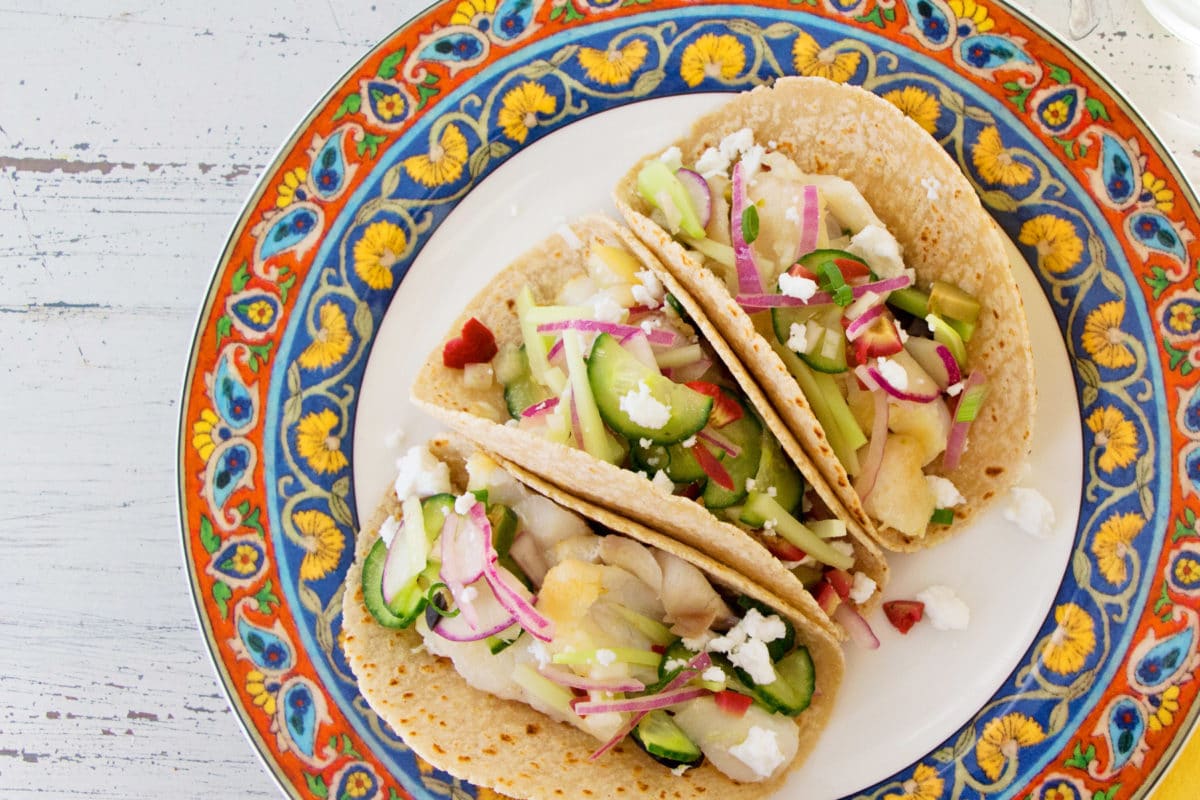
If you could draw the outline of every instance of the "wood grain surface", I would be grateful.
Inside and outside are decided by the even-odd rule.
[[[280,791],[255,757],[223,695],[195,619],[181,554],[173,476],[179,393],[196,314],[226,236],[257,177],[310,106],[377,41],[424,6],[417,1],[373,4],[300,0],[286,5],[229,0],[190,3],[18,0],[18,8],[0,8],[0,446],[0,781],[2,797],[277,797]],[[1193,183],[1200,181],[1200,52],[1167,35],[1133,0],[1094,0],[1099,26],[1075,45],[1130,98],[1162,136]],[[1066,37],[1070,9],[1060,0],[1020,2]]]

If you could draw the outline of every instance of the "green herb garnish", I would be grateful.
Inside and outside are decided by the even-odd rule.
[[[930,524],[949,525],[953,523],[955,516],[952,508],[937,508],[933,513],[930,520]]]
[[[753,204],[748,204],[743,211],[741,222],[743,238],[746,244],[750,244],[757,239],[759,232],[759,218],[756,206]]]

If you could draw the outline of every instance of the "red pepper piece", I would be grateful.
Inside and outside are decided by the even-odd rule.
[[[826,580],[821,581],[816,597],[817,603],[827,616],[832,616],[840,604],[840,598],[835,588]]]
[[[777,535],[772,536],[764,536],[759,539],[766,549],[781,560],[790,562],[803,560],[807,555],[804,551],[782,537]]]
[[[849,573],[844,570],[838,569],[830,569],[825,572],[824,578],[835,590],[842,601],[848,600],[850,591],[853,584],[853,579]]]
[[[898,601],[891,601],[883,603],[883,610],[890,623],[904,635],[918,622],[923,618],[924,606],[923,602],[911,600],[902,600]]]
[[[714,700],[718,708],[723,711],[739,718],[743,716],[748,708],[753,703],[753,698],[728,690],[724,690],[714,695]]]
[[[443,351],[443,362],[445,366],[462,370],[467,364],[488,362],[497,354],[498,349],[494,335],[483,323],[473,317],[464,324],[460,335],[446,342]]]
[[[717,385],[709,382],[701,381],[692,381],[685,384],[688,388],[713,398],[714,402],[709,421],[713,427],[719,428],[741,419],[744,413],[741,404]]]
[[[719,486],[729,491],[733,491],[735,487],[733,480],[720,462],[707,448],[702,442],[689,449],[696,459],[699,465],[708,477]]]

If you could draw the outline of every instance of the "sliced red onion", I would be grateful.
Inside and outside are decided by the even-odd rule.
[[[737,458],[742,452],[741,448],[716,432],[707,429],[703,429],[696,434],[698,439],[710,444],[723,451],[731,458]]]
[[[740,160],[734,166],[732,176],[732,201],[730,229],[738,280],[739,293],[746,293],[752,295],[761,295],[764,291],[761,276],[751,247],[745,240],[742,227],[743,213],[749,204],[743,164]]]
[[[481,530],[488,557],[483,569],[483,575],[501,605],[515,615],[517,622],[534,637],[544,641],[551,641],[553,626],[551,622],[535,609],[531,601],[524,596],[525,591],[523,586],[519,588],[515,578],[504,567],[498,567],[495,551],[492,542],[492,528],[482,504],[476,502],[469,511],[472,522]]]
[[[629,318],[637,317],[658,310],[645,305],[638,304],[633,306],[628,309]]]
[[[581,716],[606,713],[647,712],[667,707],[711,693],[711,691],[702,687],[692,687],[663,692],[650,696],[610,701],[581,702],[574,705],[574,711]]]
[[[875,365],[859,366],[856,370],[856,375],[863,380],[863,372],[869,377],[871,382],[892,397],[897,399],[919,403],[928,403],[940,399],[940,393],[928,394],[914,393],[899,389],[887,380],[879,369]],[[869,382],[864,379],[864,384]]]
[[[925,370],[943,391],[962,380],[962,375],[958,363],[948,347],[934,340],[913,336],[904,344],[905,349],[921,368]]]
[[[653,328],[648,332],[639,327],[625,324],[584,319],[576,319],[539,324],[537,328],[537,333],[556,333],[571,330],[588,333],[608,333],[619,338],[630,336],[636,333],[640,332],[646,335],[650,343],[663,346],[674,346],[678,337],[672,330]]]
[[[560,403],[560,398],[556,397],[550,397],[536,403],[528,407],[522,411],[521,416],[524,418],[536,417],[552,411]]]
[[[800,240],[797,257],[807,254],[817,248],[819,225],[819,195],[817,186],[809,184],[802,187],[802,210],[800,216]]]
[[[572,429],[572,433],[575,438],[577,444],[581,449],[583,446],[583,435],[581,422],[577,403],[573,392],[571,392],[569,405]]]
[[[533,583],[535,587],[540,587],[549,568],[541,549],[534,536],[526,531],[520,531],[510,547],[509,554],[526,575]]]
[[[634,332],[625,339],[621,341],[621,345],[643,365],[655,371],[659,371],[658,363],[647,336],[639,329],[634,329]]]
[[[564,342],[561,338],[554,342],[554,343],[547,353],[547,361],[553,361],[563,353],[564,346]]]
[[[692,658],[679,674],[664,687],[663,691],[668,692],[680,688],[694,677],[712,665],[711,656],[705,651]],[[630,718],[607,742],[589,756],[589,760],[596,760],[621,741],[638,725],[649,711],[634,713]]]
[[[712,209],[711,190],[706,180],[697,172],[687,169],[678,169],[675,174],[687,191],[697,215],[701,227],[707,227],[711,217]]]
[[[538,667],[539,674],[560,685],[591,691],[614,692],[633,692],[645,690],[645,684],[635,679],[629,678],[619,678],[599,679],[580,676],[569,670],[552,664],[547,664]]]
[[[455,513],[447,516],[441,532],[441,550],[442,562],[439,572],[441,578],[449,586],[465,586],[475,582],[482,576],[487,556],[483,534],[473,524],[465,524]]]
[[[849,603],[841,603],[833,615],[833,620],[842,625],[848,632],[852,641],[865,648],[871,650],[878,649],[880,643],[866,619]]]
[[[949,432],[947,446],[943,458],[943,465],[945,470],[952,470],[956,469],[966,446],[967,434],[972,422],[958,422],[957,417],[957,403],[953,417],[954,421]],[[976,368],[966,379],[962,391],[959,395],[958,403],[961,404],[971,388],[986,382],[986,377],[982,370]]]
[[[880,391],[873,391],[874,405],[874,419],[867,454],[862,464],[862,470],[854,486],[861,499],[865,501],[874,487],[882,460],[888,432],[889,408],[886,395]]]
[[[846,338],[850,341],[854,341],[861,337],[866,331],[872,322],[879,318],[884,313],[884,306],[882,304],[872,306],[848,324],[845,330]]]
[[[477,587],[478,593],[474,600],[464,603],[457,594],[455,601],[461,613],[455,616],[442,616],[433,627],[434,632],[446,639],[457,642],[479,641],[495,635],[511,627],[517,620],[516,616],[503,606],[485,584]],[[471,610],[472,618],[467,617],[467,609]],[[460,595],[463,587],[458,587]]]
[[[767,294],[742,291],[734,300],[747,311],[756,311],[779,307],[804,307],[816,305],[826,305],[834,302],[832,295],[827,292],[817,292],[807,300],[780,294]],[[908,287],[913,281],[907,274],[892,278],[851,287],[852,296],[857,299],[869,293],[873,293],[882,296],[896,290]]]
[[[855,320],[863,314],[877,306],[882,305],[884,298],[872,292],[869,292],[859,297],[845,309],[844,316],[850,320]]]

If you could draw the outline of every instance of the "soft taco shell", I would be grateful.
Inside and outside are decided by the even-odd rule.
[[[664,492],[640,475],[598,460],[584,451],[558,444],[502,423],[508,418],[499,384],[482,391],[465,386],[463,371],[443,366],[441,344],[425,362],[412,389],[412,400],[444,423],[498,455],[521,466],[570,493],[652,527],[712,557],[766,587],[835,635],[842,636],[796,577],[754,539],[736,527],[719,520],[696,502]],[[468,318],[475,317],[492,331],[499,343],[521,341],[515,299],[520,289],[528,283],[538,304],[549,303],[568,280],[586,273],[584,244],[593,241],[626,248],[660,273],[666,272],[638,240],[607,218],[596,215],[571,224],[570,242],[558,233],[531,250],[498,275],[470,303],[451,329],[450,336],[456,335]],[[842,507],[812,462],[718,335],[709,341],[727,364],[766,424],[804,476],[835,513]],[[881,553],[861,528],[850,523],[849,528],[856,555],[856,568],[884,586],[888,572]]]
[[[457,777],[513,797],[551,800],[566,797],[604,799],[647,797],[686,800],[717,797],[738,800],[767,796],[785,780],[787,772],[764,784],[736,784],[707,763],[678,777],[652,760],[632,742],[624,742],[593,763],[588,756],[600,746],[597,740],[565,723],[557,722],[521,702],[501,699],[469,686],[456,672],[451,661],[427,654],[417,631],[388,629],[376,623],[362,601],[361,566],[387,516],[400,515],[400,500],[391,490],[356,540],[356,560],[348,572],[343,600],[343,650],[370,707],[423,759]],[[531,481],[531,488],[607,527],[692,562],[718,583],[779,610],[796,628],[798,639],[807,645],[816,667],[817,685],[810,707],[796,720],[800,728],[800,747],[791,769],[802,763],[828,720],[844,670],[843,656],[835,640],[778,598],[733,571],[671,539],[562,492],[548,483]],[[466,486],[465,460],[472,450],[465,442],[442,440],[430,442],[431,452],[449,465],[454,485]],[[519,479],[531,478],[527,473],[513,471]]]
[[[961,521],[1014,484],[1030,446],[1035,403],[1033,360],[1023,306],[999,229],[984,209],[969,180],[932,137],[890,103],[862,89],[817,78],[788,77],[738,96],[717,110],[697,120],[688,136],[675,143],[689,164],[730,133],[749,127],[759,143],[770,142],[807,173],[838,175],[854,184],[902,246],[906,264],[914,269],[921,285],[938,278],[957,285],[976,296],[984,306],[977,329],[967,347],[970,363],[987,374],[989,394],[980,417],[972,426],[969,447],[955,471],[943,472],[939,458],[927,472],[949,477],[968,501],[954,510]],[[748,314],[737,305],[721,279],[702,266],[649,217],[649,208],[635,190],[640,163],[624,177],[615,190],[615,199],[630,226],[662,260],[733,348],[855,519],[870,531],[874,528],[800,388],[766,340],[756,332]],[[878,541],[892,550],[909,551],[931,546],[962,527],[958,521],[953,527],[932,526],[923,538],[913,538],[887,527],[877,530]],[[936,179],[937,192],[932,194],[920,179]]]

